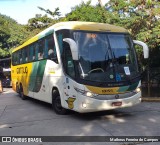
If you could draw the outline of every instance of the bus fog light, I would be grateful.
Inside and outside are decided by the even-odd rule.
[[[139,89],[138,87],[136,90],[137,93],[141,91],[140,87]]]
[[[82,107],[85,108],[87,107],[87,104],[86,103],[82,103]]]

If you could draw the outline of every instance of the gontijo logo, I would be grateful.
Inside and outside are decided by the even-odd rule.
[[[25,67],[21,67],[17,68],[17,72],[16,70],[17,74],[27,74],[28,73],[28,69],[27,66]]]

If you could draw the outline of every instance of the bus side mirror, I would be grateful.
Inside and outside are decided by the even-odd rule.
[[[64,38],[63,41],[68,43],[70,46],[71,51],[73,59],[74,60],[78,60],[78,48],[76,43],[73,39],[69,38]]]
[[[144,57],[145,59],[149,58],[149,49],[146,43],[142,42],[143,41],[133,40],[134,44],[135,44],[139,45],[143,47],[143,51]]]

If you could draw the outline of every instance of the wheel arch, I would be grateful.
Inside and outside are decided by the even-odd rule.
[[[55,96],[53,93],[54,90],[58,92],[60,95],[58,87],[54,86],[53,85],[51,93],[52,99],[52,101]]]
[[[57,88],[59,87],[54,87],[56,86],[52,87],[52,106],[54,110],[57,114],[63,115],[67,113],[68,112],[66,108],[65,108],[63,104],[64,102],[63,96],[61,96],[62,94],[62,90],[61,92],[58,90],[61,90]]]
[[[54,90],[58,92],[60,96],[61,101],[61,105],[64,106],[63,93],[62,92],[64,91],[60,91],[60,88],[56,86],[53,86],[51,92],[51,104],[53,100],[55,96],[54,97],[53,90]]]

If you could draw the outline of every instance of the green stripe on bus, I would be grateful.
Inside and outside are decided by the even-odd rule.
[[[46,65],[47,60],[41,60],[43,61],[35,62],[33,63],[31,75],[30,77],[29,90],[33,92],[39,92],[41,87],[43,78]]]
[[[124,92],[128,90],[129,86],[122,86],[124,87],[120,87],[118,91],[119,92]]]
[[[37,72],[39,64],[39,60],[38,62],[34,62],[32,66],[32,69],[30,77],[29,86],[29,91],[32,91],[33,93],[34,89],[36,80]]]
[[[128,90],[126,91],[132,91],[136,89],[139,83],[140,82],[137,82],[129,86]]]
[[[139,83],[140,82],[137,82],[131,85],[125,86],[120,87],[118,90],[118,92],[121,92],[132,91],[136,89]]]

